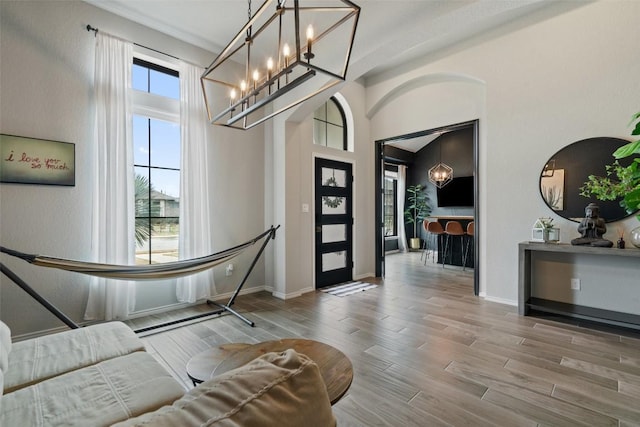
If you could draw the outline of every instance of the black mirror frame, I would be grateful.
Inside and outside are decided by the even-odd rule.
[[[619,204],[619,201],[601,201],[594,198],[589,198],[579,195],[579,189],[587,180],[589,175],[606,176],[606,166],[614,162],[613,152],[619,147],[630,142],[624,139],[611,137],[596,137],[577,141],[564,147],[557,152],[547,161],[540,174],[539,185],[540,195],[547,206],[553,213],[573,222],[579,222],[584,216],[584,208],[591,202],[596,203],[600,208],[601,217],[608,223],[618,221],[630,216]],[[551,174],[555,174],[557,180],[561,170],[564,177],[563,186],[562,209],[554,209],[549,200],[550,196],[545,197],[545,188],[542,183],[544,178],[552,178]],[[623,159],[619,162],[624,166],[629,163],[628,159]]]

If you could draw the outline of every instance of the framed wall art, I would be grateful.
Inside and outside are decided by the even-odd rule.
[[[0,183],[7,183],[75,186],[75,144],[69,143],[10,135],[0,134]]]
[[[564,210],[564,192],[565,186],[564,169],[555,169],[552,175],[546,176],[542,176],[540,179],[541,192],[545,201],[549,207],[555,211],[560,211]]]

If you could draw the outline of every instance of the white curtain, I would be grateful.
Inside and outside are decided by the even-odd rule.
[[[132,62],[132,44],[99,32],[96,38],[94,86],[96,111],[95,122],[95,148],[93,170],[92,257],[94,261],[104,263],[133,264],[136,250],[133,242],[134,228],[134,207],[132,202],[134,195],[132,133],[132,124],[129,94]],[[92,320],[126,319],[135,306],[135,282],[92,278],[90,284],[89,296],[84,319]]]
[[[397,211],[396,215],[397,219],[398,247],[401,252],[406,252],[408,248],[405,230],[405,215],[404,217],[405,205],[406,179],[406,171],[407,167],[403,165],[398,165],[397,188],[397,195],[396,193],[397,201],[396,203],[397,207]]]
[[[212,253],[209,203],[211,196],[209,189],[208,139],[207,134],[209,128],[200,79],[203,70],[181,61],[180,71],[181,139],[181,174],[179,251],[181,259],[194,258]],[[210,296],[215,287],[212,270],[208,270],[197,274],[184,277],[178,280],[176,294],[178,301],[191,303]]]

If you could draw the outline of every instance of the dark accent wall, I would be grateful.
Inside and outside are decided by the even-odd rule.
[[[384,147],[385,158],[389,158],[400,163],[408,165],[407,178],[407,186],[421,184],[427,186],[428,203],[431,207],[431,215],[437,216],[456,215],[474,216],[474,207],[456,208],[438,208],[436,188],[428,179],[428,170],[441,161],[453,168],[454,177],[473,176],[474,164],[473,155],[474,133],[473,125],[465,128],[447,132],[437,138],[415,153],[389,146]],[[413,224],[405,224],[407,239],[413,237]],[[422,227],[420,227],[419,235],[423,236]]]

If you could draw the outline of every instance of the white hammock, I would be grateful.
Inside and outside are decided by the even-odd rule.
[[[231,308],[240,291],[270,240],[275,238],[278,226],[269,229],[253,239],[239,245],[211,255],[191,259],[159,264],[143,265],[120,265],[85,262],[24,253],[0,246],[0,252],[19,258],[29,263],[44,267],[56,268],[101,277],[128,280],[165,279],[197,273],[223,263],[238,255],[262,239],[262,245],[245,274],[242,280],[237,286],[227,304],[222,304],[211,301],[206,302],[215,305],[220,309],[212,313],[203,313],[163,324],[135,330],[136,333],[158,328],[177,323],[227,311],[239,318],[249,325],[254,326],[253,322]],[[20,287],[48,310],[71,328],[78,328],[78,325],[37,292],[0,261],[0,271]]]
[[[121,265],[86,262],[39,255],[27,254],[0,246],[0,251],[9,255],[20,258],[32,264],[44,267],[54,268],[96,276],[114,279],[131,280],[165,279],[188,275],[203,271],[228,261],[270,234],[275,232],[276,228],[272,227],[253,239],[242,244],[207,256],[159,264],[141,265]]]

